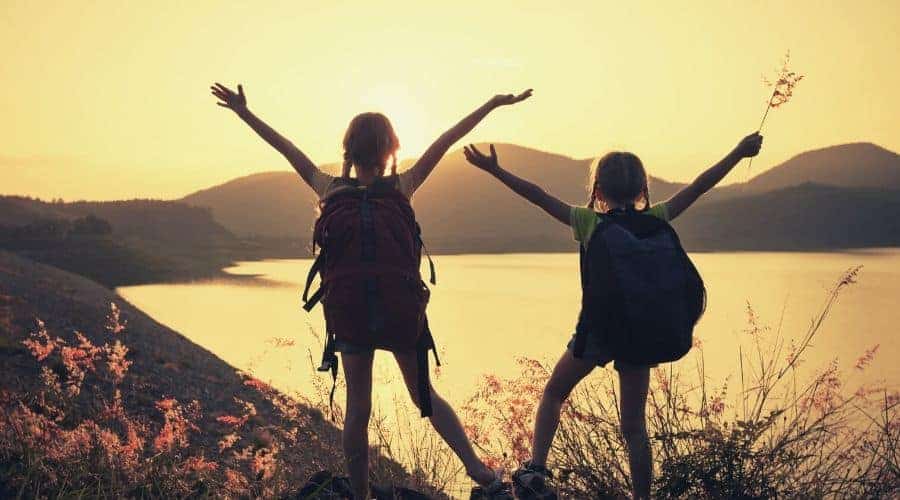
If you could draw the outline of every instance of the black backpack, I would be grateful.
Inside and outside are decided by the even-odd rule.
[[[582,307],[578,322],[573,349],[575,357],[583,357],[588,335],[595,336],[609,351],[613,359],[639,365],[648,365],[680,359],[691,349],[694,326],[705,310],[706,292],[702,278],[684,250],[674,229],[665,221],[631,208],[598,215],[600,221],[586,247],[581,248]]]

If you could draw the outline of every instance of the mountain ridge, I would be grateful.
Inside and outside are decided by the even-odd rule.
[[[413,203],[431,250],[440,253],[544,251],[568,251],[574,248],[570,232],[484,173],[466,163],[459,149],[449,152],[414,197]],[[818,184],[812,191],[850,199],[861,197],[864,203],[874,202],[870,196],[860,194],[859,190],[874,189],[886,192],[900,191],[900,176],[895,183],[871,182],[854,185],[833,172],[856,170],[843,164],[850,158],[875,159],[859,168],[886,172],[881,178],[891,178],[892,172],[900,172],[900,160],[895,153],[869,143],[854,143],[827,147],[799,154],[743,183],[716,188],[706,195],[678,221],[686,245],[693,249],[735,249],[725,236],[732,225],[741,225],[739,213],[733,213],[732,207],[739,206],[750,211],[759,202],[787,208],[794,205],[783,198],[797,194],[785,189],[811,182]],[[179,201],[209,207],[216,219],[238,236],[253,238],[288,238],[307,242],[316,216],[317,198],[292,171],[254,174],[190,194]],[[496,143],[496,148],[504,167],[536,183],[561,199],[573,205],[583,205],[587,197],[588,170],[592,159],[578,159],[506,143]],[[791,231],[786,226],[784,235],[768,234],[763,242],[752,241],[750,246],[771,249],[821,248],[821,242],[802,231]],[[654,202],[667,199],[685,184],[650,176],[650,191]],[[836,153],[837,159],[826,164],[818,175],[809,161],[829,152]],[[826,196],[810,195],[818,204],[836,204]],[[792,223],[808,227],[808,221],[796,214]],[[827,191],[823,186],[836,184],[847,192]],[[863,241],[893,242],[891,238],[873,238],[870,234]],[[804,234],[808,241],[791,241],[795,234]],[[867,206],[854,206],[853,210],[864,214]],[[865,219],[861,217],[853,223],[865,225]],[[756,199],[752,201],[735,202],[742,198]],[[714,205],[717,210],[699,208]],[[897,194],[884,194],[888,199]]]

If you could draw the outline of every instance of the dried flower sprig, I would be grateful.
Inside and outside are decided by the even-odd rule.
[[[763,81],[766,86],[773,88],[773,92],[768,101],[766,110],[759,126],[760,131],[770,110],[779,107],[788,102],[793,95],[793,91],[795,87],[805,76],[789,70],[790,54],[788,50],[784,58],[776,80],[771,82],[764,76]]]
[[[787,103],[793,95],[793,91],[796,86],[805,76],[789,69],[790,55],[790,51],[786,51],[781,67],[778,71],[777,78],[773,81],[763,76],[763,83],[768,87],[772,87],[773,91],[767,103],[766,109],[757,131],[761,131],[770,110],[781,106]],[[748,167],[752,164],[753,158],[751,158]]]

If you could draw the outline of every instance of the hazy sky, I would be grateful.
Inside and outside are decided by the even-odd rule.
[[[853,141],[870,141],[896,151],[900,148],[900,1],[733,2],[567,2],[564,9],[551,2],[348,2],[76,1],[54,2],[0,0],[0,110],[0,193],[50,197],[102,199],[140,197],[173,198],[243,174],[291,167],[229,112],[214,105],[208,90],[210,82],[243,83],[252,109],[321,164],[338,160],[343,130],[356,112],[382,110],[393,120],[403,145],[401,157],[419,155],[429,141],[492,95],[533,87],[536,95],[527,103],[495,112],[466,141],[506,141],[577,157],[592,157],[612,148],[628,148],[641,156],[653,175],[685,181],[726,152],[742,135],[757,127],[769,92],[761,83],[761,75],[772,73],[786,49],[791,50],[794,69],[806,75],[791,102],[771,114],[765,128],[766,145],[753,170],[764,169],[806,149]],[[730,181],[745,180],[746,169],[731,174]]]

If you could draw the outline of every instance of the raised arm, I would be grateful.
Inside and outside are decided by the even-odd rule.
[[[242,85],[238,85],[236,93],[218,82],[211,86],[213,95],[221,101],[215,104],[232,110],[262,138],[286,158],[306,183],[312,186],[315,177],[320,171],[311,160],[290,141],[281,135],[255,115],[248,109],[246,97],[243,90]]]
[[[763,138],[757,131],[742,139],[736,147],[720,161],[702,173],[690,184],[682,189],[665,202],[670,220],[676,218],[694,203],[697,199],[716,185],[744,158],[756,156],[760,150]]]
[[[421,185],[450,147],[467,134],[493,110],[502,106],[514,104],[529,98],[532,94],[532,89],[529,89],[518,95],[509,94],[497,95],[481,106],[439,137],[424,153],[410,170],[410,177],[413,183],[412,192]]]
[[[516,193],[542,209],[561,223],[569,225],[572,206],[547,193],[544,189],[537,185],[519,177],[505,170],[499,166],[497,155],[493,144],[490,144],[490,156],[482,154],[473,144],[464,148],[464,153],[468,161],[475,166],[491,174]]]

